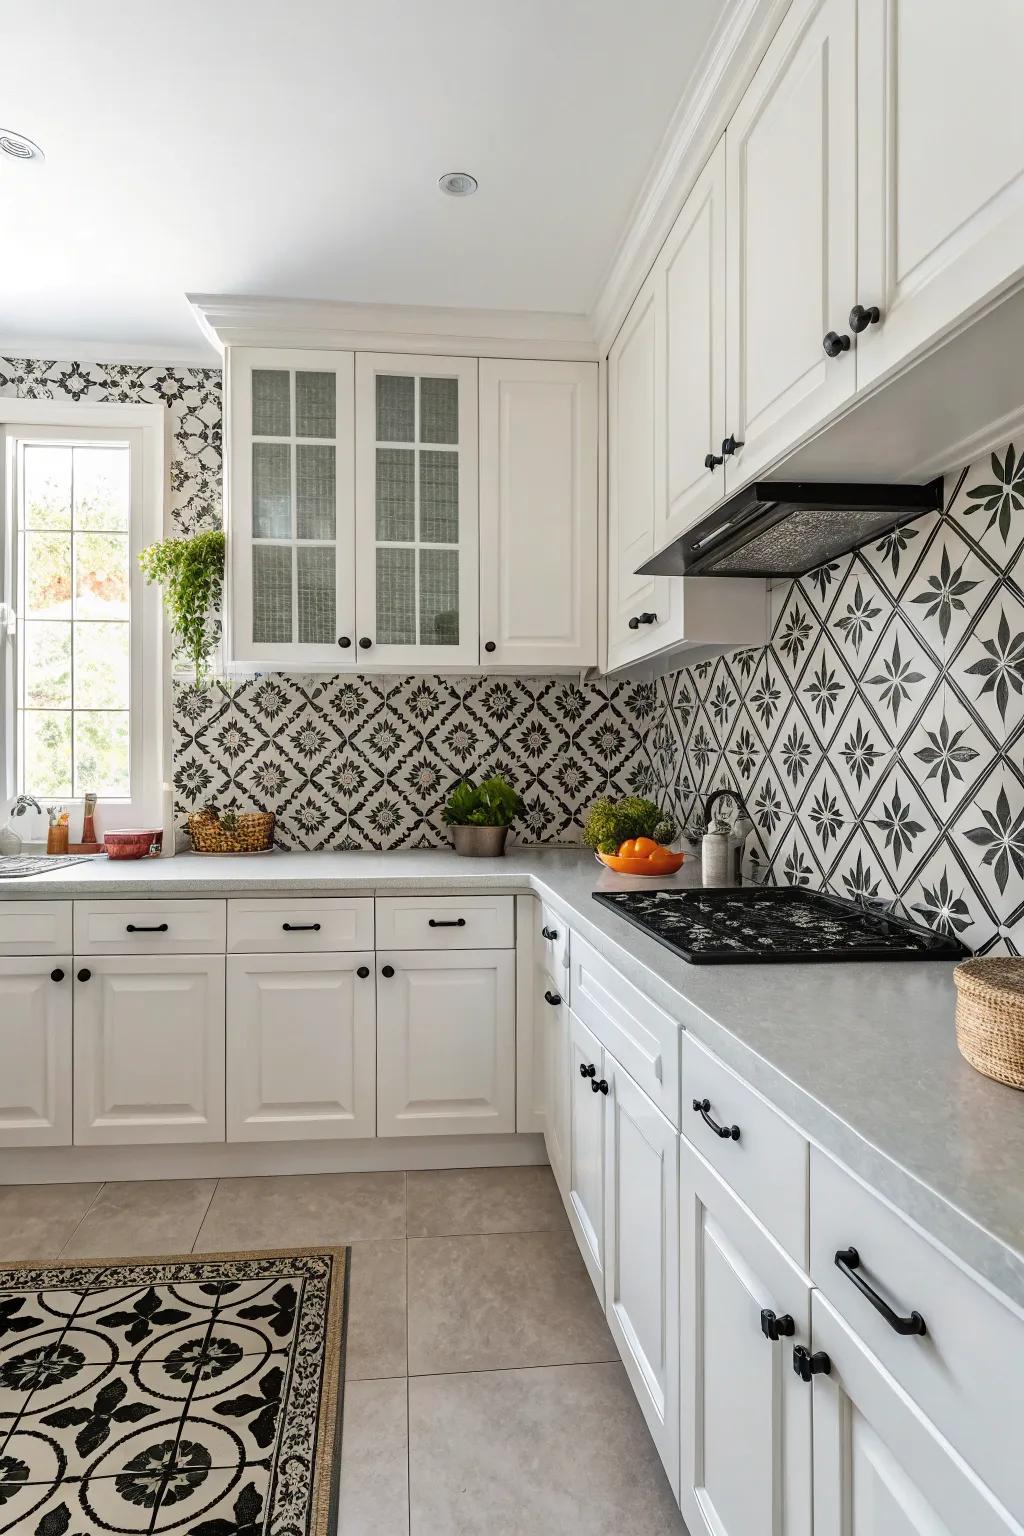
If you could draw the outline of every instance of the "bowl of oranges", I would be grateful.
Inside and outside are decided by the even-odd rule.
[[[625,840],[614,855],[598,850],[597,855],[599,861],[615,873],[632,876],[663,877],[676,873],[683,865],[686,855],[682,852],[677,852],[650,838],[642,837]]]

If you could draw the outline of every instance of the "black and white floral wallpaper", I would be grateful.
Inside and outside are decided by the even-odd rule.
[[[1012,444],[946,481],[946,507],[772,592],[773,640],[765,650],[740,650],[660,679],[648,742],[663,801],[691,825],[712,788],[733,787],[742,794],[755,829],[748,843],[749,859],[777,883],[807,883],[843,894],[897,899],[907,916],[963,938],[970,948],[1024,953],[1024,456]]]

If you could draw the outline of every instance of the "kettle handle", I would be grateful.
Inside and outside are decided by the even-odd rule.
[[[705,827],[710,830],[712,823],[712,808],[718,800],[725,798],[733,800],[739,810],[746,812],[745,802],[739,792],[731,789],[721,788],[711,793],[706,799],[704,810]]]

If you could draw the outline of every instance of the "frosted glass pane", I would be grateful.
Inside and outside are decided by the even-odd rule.
[[[420,438],[421,442],[452,444],[458,444],[458,393],[459,381],[455,378],[422,378],[420,384]]]
[[[75,705],[77,709],[127,710],[130,704],[130,672],[129,625],[125,623],[94,622],[75,625],[74,639],[74,681]]]
[[[292,642],[292,551],[290,547],[252,545],[253,615],[253,640],[259,643]]]
[[[28,443],[24,450],[24,527],[35,529],[69,529],[71,525],[71,496],[72,448]]]
[[[420,552],[420,643],[426,645],[457,645],[459,640],[459,556],[456,550],[433,550],[425,549]]]
[[[458,543],[458,455],[454,453],[423,450],[420,456],[420,540],[426,543]]]
[[[127,530],[129,523],[130,485],[130,450],[126,447],[76,447],[73,451],[73,475],[74,528],[78,529]]]
[[[297,571],[298,636],[300,643],[333,644],[336,638],[335,619],[335,546],[300,546],[296,549]]]
[[[377,645],[415,644],[415,551],[410,549],[390,548],[378,548],[376,554],[376,589]]]
[[[376,538],[383,542],[413,542],[415,535],[414,502],[414,469],[415,451],[411,449],[378,449],[376,467]]]
[[[24,703],[28,708],[71,707],[71,694],[72,628],[70,623],[37,622],[26,620],[21,631],[24,654]]]
[[[376,379],[376,435],[378,441],[391,442],[412,442],[414,438],[414,381],[412,377],[378,375]]]
[[[30,794],[47,799],[70,797],[72,793],[71,743],[72,739],[71,712],[26,710],[22,717],[24,752],[24,791]]]
[[[253,535],[257,538],[289,538],[292,532],[291,515],[290,456],[291,448],[286,444],[252,443],[252,501]]]
[[[296,437],[334,438],[336,434],[336,412],[335,408],[336,378],[333,372],[296,371]]]
[[[301,539],[333,539],[335,535],[335,449],[333,445],[311,445],[297,444],[296,449],[296,481],[297,537]]]
[[[291,432],[290,417],[290,373],[286,370],[254,370],[252,374],[252,433],[256,436],[289,436]]]
[[[130,740],[128,712],[97,712],[75,713],[74,720],[74,792],[78,797],[91,790],[103,797],[127,798],[130,793]]]

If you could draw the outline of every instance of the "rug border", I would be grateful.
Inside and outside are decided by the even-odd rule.
[[[336,1530],[340,1501],[340,1483],[348,1336],[352,1245],[321,1244],[308,1246],[207,1252],[76,1259],[72,1257],[0,1261],[0,1273],[27,1271],[42,1268],[93,1268],[186,1262],[249,1260],[263,1258],[297,1258],[330,1255],[334,1261],[326,1319],[325,1364],[335,1361],[336,1389],[329,1399],[322,1387],[313,1457],[314,1494],[307,1528],[308,1536],[329,1536]],[[324,1454],[331,1455],[329,1479],[322,1477]]]

